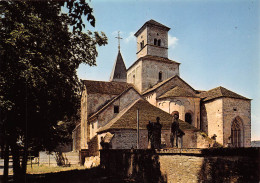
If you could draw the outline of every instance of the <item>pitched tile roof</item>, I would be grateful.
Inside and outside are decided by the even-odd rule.
[[[137,37],[144,28],[149,25],[153,25],[159,27],[160,27],[167,30],[168,32],[170,29],[170,28],[152,19],[148,21],[144,23],[144,24],[134,35]]]
[[[153,122],[157,121],[156,120],[156,117],[160,117],[160,122],[162,125],[162,129],[170,129],[170,128],[172,121],[172,116],[168,113],[150,104],[150,103],[143,99],[139,99],[134,102],[134,103],[124,110],[122,111],[114,118],[104,126],[99,129],[97,133],[101,133],[113,130],[126,129],[137,129],[137,109],[139,109],[139,129],[146,129],[146,125],[148,124],[149,120]],[[186,122],[179,120],[181,130],[192,130],[197,131],[199,130]]]
[[[221,86],[218,87],[205,92],[202,92],[200,95],[202,99],[203,97],[203,101],[207,101],[218,98],[225,97],[234,98],[238,99],[251,100],[238,94],[225,88]]]
[[[175,75],[163,81],[156,84],[151,88],[148,89],[141,94],[143,95],[155,90],[168,82],[174,78],[178,78],[189,87],[195,92],[198,92],[194,89],[187,83],[177,75]]]
[[[110,76],[110,80],[108,81],[119,81],[126,82],[126,74],[127,76],[126,71],[126,67],[121,54],[120,49],[119,51],[115,62]]]
[[[140,61],[143,60],[152,60],[154,61],[167,63],[174,64],[181,64],[177,62],[164,57],[155,56],[151,55],[144,55],[146,56],[141,57],[134,62],[127,70],[127,71]]]
[[[131,84],[124,82],[111,82],[99,81],[87,80],[83,80],[83,83],[86,87],[88,93],[98,93],[105,94],[118,95],[128,88],[133,86]]]
[[[167,98],[176,97],[191,97],[198,98],[196,97],[200,98],[195,94],[194,94],[191,92],[181,87],[177,86],[172,89],[168,91],[159,97],[159,99]]]

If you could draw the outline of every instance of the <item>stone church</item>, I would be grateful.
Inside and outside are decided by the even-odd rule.
[[[153,20],[148,20],[135,34],[137,41],[137,60],[127,69],[119,48],[118,54],[108,82],[103,81],[83,80],[84,86],[81,101],[81,121],[76,127],[73,132],[73,150],[78,151],[86,151],[89,156],[97,156],[101,147],[101,141],[107,145],[107,148],[116,149],[126,149],[137,148],[144,149],[148,148],[148,136],[147,125],[149,121],[154,122],[158,116],[162,125],[161,136],[161,148],[170,148],[170,131],[173,113],[179,113],[179,118],[180,128],[185,134],[182,139],[182,148],[204,148],[211,147],[215,144],[226,147],[249,147],[251,140],[251,100],[221,86],[215,88],[207,91],[195,89],[186,82],[180,76],[180,63],[169,59],[168,56],[168,32],[170,28]]]

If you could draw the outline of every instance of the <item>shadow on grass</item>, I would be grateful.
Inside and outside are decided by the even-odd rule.
[[[99,167],[95,167],[95,168],[79,170],[75,170],[63,171],[54,173],[36,174],[27,174],[26,179],[26,183],[87,183],[112,183],[131,182],[135,182],[130,180],[125,179],[121,179],[117,177],[113,177],[106,175],[104,170]],[[12,182],[12,178],[10,177],[9,181]]]

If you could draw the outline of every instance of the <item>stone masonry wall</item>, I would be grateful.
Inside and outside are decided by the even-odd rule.
[[[136,182],[167,182],[171,183],[180,182],[192,182],[196,183],[203,182],[234,182],[243,182],[258,183],[260,180],[260,148],[238,148],[234,149],[230,148],[213,148],[211,149],[204,149],[200,150],[196,149],[166,149],[158,151],[148,150],[101,150],[100,154],[101,162],[101,166],[105,168],[107,174],[111,176],[130,178],[132,180]]]
[[[179,65],[173,62],[171,63],[167,63],[158,61],[150,60],[144,60],[142,66],[142,92],[146,90],[152,86],[158,83],[159,79],[159,72],[162,72],[162,80],[165,80],[175,75],[179,75]]]
[[[196,128],[200,128],[200,100],[199,98],[185,97],[176,97],[174,99],[168,98],[159,100],[161,99],[158,99],[157,102],[157,107],[171,114],[172,112],[177,111],[179,112],[179,118],[184,121],[185,121],[185,115],[186,113],[190,113],[192,116],[192,125],[196,127]]]
[[[219,143],[223,144],[223,99],[219,98],[221,99],[216,99],[210,102],[207,102],[203,104],[202,109],[202,114],[201,112],[202,118],[202,130],[206,132],[210,138],[215,134],[218,136],[216,138]]]
[[[147,37],[148,31],[147,33],[147,29],[146,27],[140,35],[138,35],[137,40],[137,58],[143,57],[143,56],[147,55],[147,45],[146,47],[147,43]],[[141,49],[141,45],[140,44],[143,40],[144,42],[144,47],[145,48]]]
[[[127,71],[127,83],[132,83],[139,92],[143,91],[142,90],[142,75],[141,71],[142,65],[142,61],[139,61],[139,62]]]
[[[128,129],[130,130],[119,130],[111,131],[111,133],[115,135],[114,136],[111,141],[112,149],[132,149],[132,148],[136,149],[137,145],[137,131],[133,129],[133,130]],[[212,147],[214,143],[214,142],[207,137],[203,137],[199,131],[198,132],[194,132],[194,130],[184,130],[185,135],[184,135],[182,140],[183,144],[182,147],[185,148],[203,148]],[[148,131],[143,129],[139,131],[139,148],[142,149],[148,149]],[[161,147],[164,148],[169,148],[171,147],[170,138],[170,130],[162,130],[161,135]],[[104,134],[102,135],[100,136],[104,136]]]
[[[98,116],[98,128],[102,127],[105,125],[112,119],[117,115],[119,114],[115,113],[114,112],[114,105],[118,105],[119,107],[119,112],[120,112],[130,105],[135,101],[142,97],[133,89],[131,89],[125,93],[119,98],[114,101],[112,105],[111,105],[102,111]]]
[[[224,98],[223,101],[223,105],[224,125],[224,145],[227,145],[228,141],[228,139],[231,135],[231,125],[235,118],[237,118],[241,124],[240,123],[241,127],[242,144],[240,144],[244,147],[250,147],[251,145],[251,109],[250,100],[245,100],[229,98]]]
[[[87,93],[86,89],[85,89],[82,94],[81,103],[82,104],[81,107],[81,149],[86,149],[88,148],[87,143],[90,139],[90,131],[89,126],[87,123],[87,122],[89,115],[90,115],[97,111],[98,108],[106,102],[110,100],[117,95],[112,95],[96,93]]]

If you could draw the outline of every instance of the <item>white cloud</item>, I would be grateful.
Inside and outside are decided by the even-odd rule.
[[[176,37],[174,37],[169,34],[168,37],[168,47],[175,48],[178,43],[178,38]]]
[[[124,39],[126,43],[130,43],[128,42],[133,41],[136,39],[134,35],[135,32],[130,32],[126,38]]]

